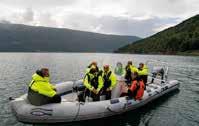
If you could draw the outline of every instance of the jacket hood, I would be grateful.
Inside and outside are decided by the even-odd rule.
[[[49,77],[43,77],[39,75],[36,73],[32,76],[32,79],[35,81],[44,81],[49,82]]]

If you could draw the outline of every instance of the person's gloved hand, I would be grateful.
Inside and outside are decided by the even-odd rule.
[[[95,94],[97,94],[95,95],[99,94],[99,92],[97,89]]]
[[[111,89],[110,87],[105,90],[107,91],[112,91],[112,87]]]
[[[94,92],[96,95],[99,94],[100,90],[101,89],[95,89],[95,92]]]
[[[92,91],[94,94],[97,94],[97,91],[94,87]]]

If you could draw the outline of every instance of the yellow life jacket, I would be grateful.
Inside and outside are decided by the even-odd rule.
[[[138,72],[138,70],[134,65],[130,65],[130,69],[132,73],[137,72]]]
[[[90,74],[92,73],[87,73],[84,78],[83,83],[85,87],[91,91],[95,88],[98,90],[96,91],[100,91],[103,86],[103,80],[101,76]],[[97,84],[98,85],[93,85],[92,83],[93,79],[97,79],[95,81],[98,81],[96,82]]]
[[[112,71],[108,71],[108,72],[105,73],[105,72],[102,73],[103,83],[104,81],[104,86],[108,88],[108,87],[112,90],[116,85],[117,79],[115,75]]]
[[[148,68],[145,64],[142,69],[138,69],[138,75],[148,75]]]

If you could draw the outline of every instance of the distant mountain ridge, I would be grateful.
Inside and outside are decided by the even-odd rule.
[[[134,36],[128,36],[112,35],[108,35],[96,33],[80,31],[68,29],[60,28],[38,27],[18,24],[0,23],[0,52],[112,52],[120,47],[121,47],[133,41],[139,40],[141,38]]]
[[[126,53],[134,53],[153,54],[194,54],[199,55],[199,15],[197,15],[195,16],[190,18],[175,26],[176,27],[171,27],[152,36],[144,39],[139,40],[131,44],[125,45],[127,46],[122,47],[115,51],[115,52]]]

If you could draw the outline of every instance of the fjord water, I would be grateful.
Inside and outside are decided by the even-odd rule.
[[[8,97],[17,97],[27,92],[27,87],[33,73],[39,68],[44,67],[48,67],[50,70],[52,83],[56,83],[71,80],[75,80],[83,78],[84,71],[89,62],[94,60],[98,62],[99,66],[102,66],[102,64],[111,64],[113,68],[117,61],[122,61],[120,62],[125,63],[129,60],[133,60],[136,65],[140,62],[144,62],[147,60],[158,60],[167,62],[171,66],[169,79],[175,79],[179,80],[181,84],[179,91],[175,91],[135,111],[132,111],[121,115],[108,118],[81,122],[56,124],[56,125],[73,126],[100,126],[104,125],[125,126],[166,126],[199,126],[199,57],[177,56],[148,55],[114,54],[92,53],[0,53],[0,126],[17,126],[32,125],[30,124],[24,124],[17,121],[13,115],[10,108]]]

